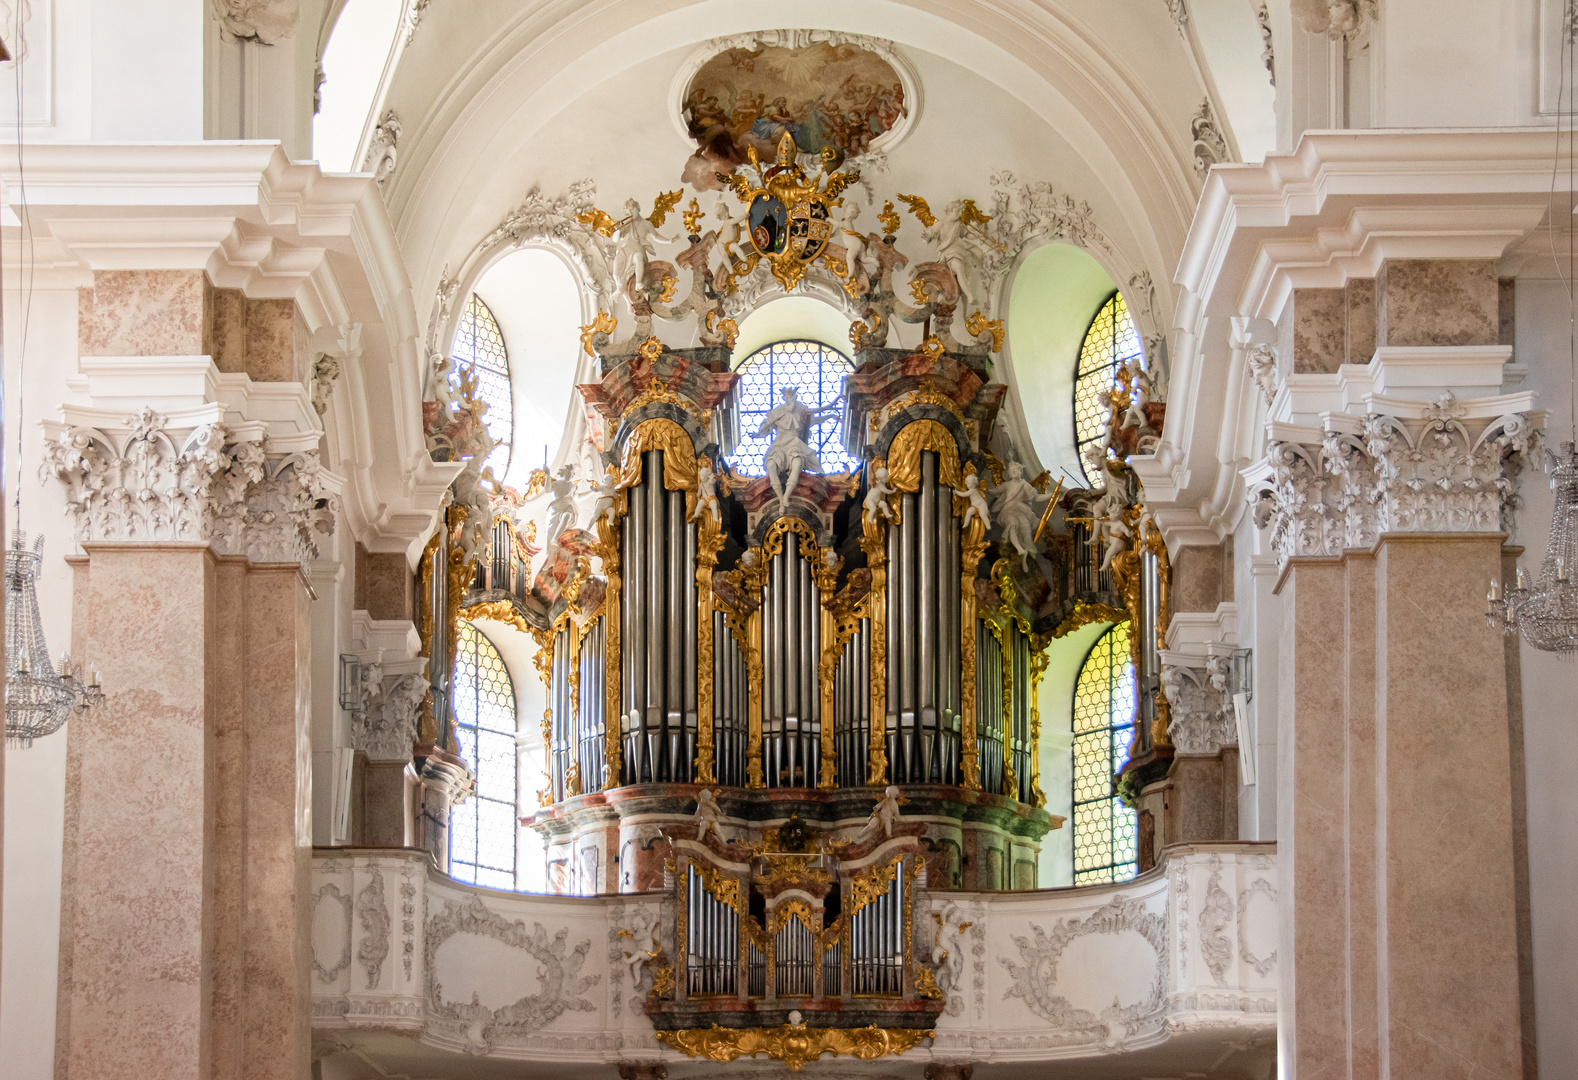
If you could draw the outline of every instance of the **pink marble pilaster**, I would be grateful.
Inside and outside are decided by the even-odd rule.
[[[1377,970],[1375,961],[1376,919],[1376,804],[1379,793],[1375,764],[1376,638],[1375,558],[1368,552],[1350,551],[1344,559],[1347,590],[1346,649],[1346,757],[1345,780],[1347,932],[1345,937],[1348,971],[1346,992],[1348,1077],[1352,1080],[1378,1080]]]
[[[167,270],[131,270],[123,271],[95,271],[93,288],[79,291],[79,351],[82,356],[179,356],[209,354],[211,345],[210,286],[203,271]]]
[[[1282,601],[1279,686],[1279,856],[1280,956],[1292,961],[1280,963],[1279,1032],[1285,1075],[1300,1080],[1334,1080],[1347,1072],[1346,937],[1346,663],[1347,583],[1345,569],[1339,559],[1293,559],[1278,586]]]
[[[310,960],[311,753],[310,748],[310,619],[305,582],[296,564],[251,566],[245,577],[243,764],[240,784],[245,824],[245,889],[242,912],[243,1017],[244,1077],[294,1080],[310,1071],[310,1006],[306,976]]]
[[[90,564],[77,578],[87,594],[78,607],[88,652],[101,669],[108,692],[89,725],[73,725],[68,737],[67,838],[61,936],[58,1075],[102,1080],[207,1077],[211,1067],[209,995],[213,932],[206,901],[213,823],[209,716],[216,675],[213,669],[213,558],[204,545],[89,545]]]
[[[1484,583],[1501,570],[1500,535],[1383,536],[1376,562],[1377,658],[1376,767],[1381,783],[1377,811],[1380,881],[1377,918],[1381,1074],[1399,1080],[1509,1080],[1523,1075],[1507,690],[1502,640],[1484,623]]]

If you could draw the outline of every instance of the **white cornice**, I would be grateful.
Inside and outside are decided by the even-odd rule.
[[[1260,165],[1227,165],[1211,170],[1173,280],[1183,288],[1177,304],[1167,425],[1153,457],[1132,461],[1168,542],[1199,542],[1202,527],[1220,539],[1236,528],[1245,511],[1244,474],[1264,452],[1267,418],[1313,433],[1343,421],[1331,418],[1377,411],[1406,417],[1445,391],[1481,400],[1476,409],[1529,408],[1526,396],[1500,393],[1518,374],[1508,370],[1508,348],[1380,349],[1369,364],[1347,365],[1333,375],[1294,375],[1285,379],[1269,409],[1243,368],[1250,340],[1268,341],[1294,288],[1342,286],[1348,279],[1373,277],[1387,258],[1498,258],[1541,221],[1551,197],[1552,133],[1545,129],[1306,132],[1293,152],[1271,155]],[[1565,178],[1558,181],[1558,198],[1567,198]]]
[[[216,286],[241,289],[251,297],[294,299],[315,343],[336,337],[336,328],[361,323],[363,347],[330,393],[328,466],[345,475],[345,510],[353,532],[370,550],[416,552],[436,519],[437,507],[455,468],[429,461],[421,429],[420,356],[410,284],[382,197],[369,177],[324,175],[314,163],[290,162],[277,142],[206,142],[190,144],[37,144],[26,150],[26,206],[21,201],[14,154],[0,153],[0,176],[7,205],[30,223],[29,265],[37,288],[91,287],[95,270],[202,269]],[[125,384],[104,392],[117,409],[139,394],[220,403],[228,418],[266,423],[274,439],[315,445],[323,430],[302,384],[264,384],[212,371],[207,357],[84,359],[83,377]],[[19,280],[20,227],[5,228],[6,284]]]

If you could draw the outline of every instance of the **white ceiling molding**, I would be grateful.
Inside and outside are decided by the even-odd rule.
[[[1539,224],[1551,194],[1551,135],[1541,130],[1466,130],[1307,132],[1292,153],[1270,155],[1262,166],[1233,165],[1212,170],[1180,261],[1168,422],[1155,455],[1130,458],[1168,543],[1217,543],[1236,528],[1246,510],[1242,472],[1263,455],[1269,409],[1248,364],[1248,351],[1270,340],[1295,287],[1339,287],[1350,278],[1373,277],[1387,258],[1499,258]],[[1341,376],[1365,385],[1348,391],[1333,382],[1334,400],[1384,393],[1397,373],[1378,371]],[[1293,391],[1283,386],[1272,408],[1283,409]],[[1565,181],[1558,180],[1558,197],[1565,197]]]

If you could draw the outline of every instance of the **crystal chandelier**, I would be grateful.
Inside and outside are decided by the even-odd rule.
[[[6,555],[6,654],[6,739],[11,746],[27,749],[35,738],[56,733],[73,713],[83,713],[104,698],[96,670],[85,685],[73,669],[68,655],[63,654],[58,675],[51,664],[42,626],[36,591],[43,541],[41,534],[30,552],[25,547],[25,534],[18,530]]]
[[[1546,554],[1537,580],[1531,588],[1521,567],[1517,570],[1516,585],[1504,594],[1498,580],[1491,583],[1487,621],[1492,628],[1500,628],[1508,635],[1521,634],[1526,642],[1538,649],[1562,654],[1570,660],[1578,653],[1578,584],[1571,574],[1578,561],[1578,474],[1578,453],[1573,442],[1566,442],[1559,456],[1547,453],[1547,466],[1556,495]]]

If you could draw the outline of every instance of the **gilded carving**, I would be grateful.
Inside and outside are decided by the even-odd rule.
[[[987,546],[984,523],[979,516],[974,516],[963,530],[961,538],[961,606],[960,610],[961,706],[961,785],[970,790],[980,790],[977,718],[977,676],[976,653],[977,602],[975,588],[976,570]]]
[[[664,453],[663,485],[666,490],[694,491],[697,483],[697,457],[691,438],[677,422],[664,418],[653,418],[642,422],[625,442],[622,465],[618,483],[622,490],[642,482],[644,452],[660,449]]]
[[[691,1057],[701,1057],[721,1063],[731,1062],[742,1056],[753,1057],[764,1054],[770,1059],[781,1061],[792,1071],[798,1072],[807,1061],[815,1060],[824,1054],[851,1056],[864,1060],[905,1053],[936,1033],[931,1029],[882,1029],[874,1024],[864,1028],[808,1028],[802,1025],[773,1028],[725,1029],[715,1025],[709,1029],[688,1029],[654,1032],[661,1042]]]
[[[932,451],[938,454],[938,483],[957,488],[963,484],[957,443],[952,433],[938,421],[930,419],[920,419],[907,424],[893,439],[888,451],[887,464],[890,482],[900,491],[917,492],[920,486],[921,467],[920,456],[923,451]]]

